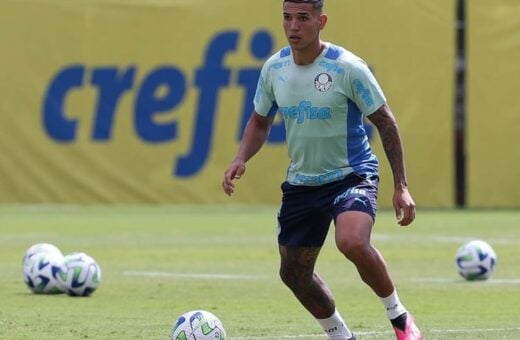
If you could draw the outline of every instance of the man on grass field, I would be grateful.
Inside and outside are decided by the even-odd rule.
[[[371,150],[363,124],[363,117],[367,117],[378,129],[384,149],[392,170],[394,183],[393,203],[399,225],[408,226],[415,219],[415,204],[408,190],[401,139],[395,118],[378,83],[364,61],[344,48],[321,40],[320,33],[327,23],[327,17],[323,12],[324,0],[283,0],[283,26],[289,45],[270,57],[263,66],[254,101],[254,110],[247,125],[237,155],[225,173],[222,185],[226,194],[231,195],[235,188],[233,181],[240,178],[246,170],[245,163],[258,152],[266,140],[276,112],[284,117],[290,163],[285,180],[281,186],[283,196],[278,218],[278,241],[281,260],[280,277],[301,303],[316,319],[330,339],[356,339],[354,335],[338,312],[332,292],[315,271],[315,263],[326,238],[331,220],[335,225],[335,241],[340,252],[355,265],[362,279],[381,300],[398,340],[418,340],[423,338],[412,316],[400,301],[382,255],[369,242],[375,220],[378,185],[378,160]]]

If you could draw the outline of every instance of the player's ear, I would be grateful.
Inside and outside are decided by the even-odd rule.
[[[324,29],[324,28],[326,25],[328,18],[326,14],[321,14],[319,19],[320,21],[320,29]]]

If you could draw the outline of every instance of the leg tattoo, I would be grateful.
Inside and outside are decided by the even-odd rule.
[[[304,307],[317,319],[322,319],[330,317],[335,312],[335,304],[333,296],[330,290],[326,284],[314,271],[315,262],[320,251],[321,247],[292,247],[280,246],[281,263],[280,270],[280,276],[282,280],[291,290]]]

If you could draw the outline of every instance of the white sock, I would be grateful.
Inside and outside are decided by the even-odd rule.
[[[387,315],[390,320],[397,318],[400,315],[408,311],[406,309],[404,306],[400,301],[397,293],[395,289],[394,288],[394,292],[390,295],[389,296],[384,298],[380,298],[386,309]]]
[[[317,320],[324,330],[329,340],[343,340],[351,338],[352,334],[343,320],[336,308],[334,313],[331,317],[324,319],[317,319]]]

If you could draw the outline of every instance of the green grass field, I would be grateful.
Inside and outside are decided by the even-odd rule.
[[[193,309],[204,309],[215,313],[223,321],[229,339],[325,339],[316,322],[308,315],[278,278],[278,255],[275,235],[277,207],[156,206],[76,207],[0,206],[0,339],[168,339],[172,324],[178,315]],[[412,228],[402,228],[396,225],[392,211],[380,211],[373,236],[373,242],[386,258],[403,302],[414,313],[426,339],[520,339],[520,213],[511,210],[497,211],[420,211]],[[97,260],[102,270],[102,281],[98,290],[89,298],[74,298],[63,295],[33,295],[23,283],[21,260],[26,248],[41,241],[56,244],[64,254],[76,251],[86,252]],[[329,284],[335,295],[338,308],[359,339],[394,339],[380,301],[360,280],[353,266],[339,255],[330,237],[318,261],[318,271]],[[465,241],[474,238],[484,239],[493,246],[498,256],[498,264],[492,278],[485,282],[466,282],[456,274],[454,259],[455,250]]]

